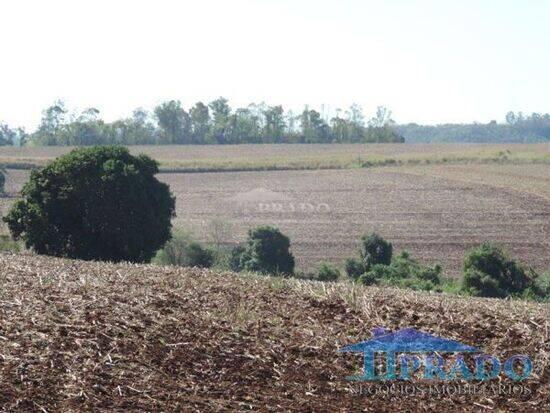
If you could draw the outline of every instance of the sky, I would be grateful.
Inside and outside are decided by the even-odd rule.
[[[507,111],[550,112],[550,0],[331,0],[131,0],[98,0],[90,1],[60,0],[2,0],[0,6],[0,121],[32,130],[40,120],[42,110],[59,98],[73,108],[97,107],[106,121],[128,116],[138,107],[150,109],[164,100],[180,99],[185,108],[200,100],[207,102],[224,95],[233,107],[244,106],[251,102],[277,104],[298,111],[306,104],[330,114],[353,103],[361,104],[367,117],[380,105],[390,107],[397,122],[437,123],[503,120]]]

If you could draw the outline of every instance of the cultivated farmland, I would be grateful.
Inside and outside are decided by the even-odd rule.
[[[186,268],[74,261],[35,256],[0,254],[0,410],[25,412],[82,411],[174,411],[197,412],[231,411],[304,412],[366,411],[371,412],[420,411],[471,412],[492,411],[543,412],[549,404],[548,333],[549,306],[527,302],[455,297],[335,283],[331,284],[231,274]],[[533,374],[522,384],[529,393],[460,393],[435,395],[427,392],[408,395],[360,394],[358,386],[344,379],[362,366],[360,355],[337,353],[341,346],[369,338],[372,327],[384,326],[391,330],[412,327],[474,346],[503,359],[513,354],[527,354],[533,359]],[[505,378],[490,384],[510,388],[513,383]]]
[[[133,154],[144,153],[158,160],[163,170],[194,171],[284,170],[293,169],[333,169],[367,167],[380,165],[429,163],[480,162],[550,163],[550,144],[337,144],[319,144],[215,145],[139,146],[131,146],[130,149]],[[71,150],[71,147],[0,147],[0,164],[9,164],[21,166],[42,165],[56,157]]]
[[[228,172],[218,173],[160,173],[159,178],[169,184],[177,198],[177,215],[174,226],[190,230],[203,241],[211,236],[213,220],[226,222],[225,230],[217,237],[227,244],[234,244],[244,239],[247,229],[260,224],[275,224],[290,236],[300,270],[311,270],[323,259],[339,264],[345,257],[356,255],[356,243],[361,234],[376,230],[394,243],[397,249],[407,249],[427,263],[441,263],[448,275],[459,275],[464,251],[486,240],[501,242],[518,258],[539,270],[550,269],[550,202],[548,198],[550,166],[545,164],[525,165],[506,164],[502,165],[428,165],[413,167],[370,168],[339,170]],[[4,212],[28,176],[28,171],[10,170],[7,187],[13,198],[1,199]]]

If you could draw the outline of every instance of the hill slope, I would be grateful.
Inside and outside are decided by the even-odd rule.
[[[259,410],[264,411],[397,411],[478,411],[485,408],[541,412],[549,404],[548,335],[549,306],[518,302],[461,298],[377,289],[215,273],[201,270],[141,265],[93,263],[23,255],[0,255],[0,411],[110,411],[114,410],[195,411]],[[361,366],[361,358],[337,353],[338,348],[370,337],[370,329],[379,325],[391,329],[413,327],[482,348],[488,353],[501,355],[526,354],[534,359],[534,373],[527,383],[533,393],[528,396],[456,396],[436,398],[425,395],[389,397],[358,395],[345,377]]]

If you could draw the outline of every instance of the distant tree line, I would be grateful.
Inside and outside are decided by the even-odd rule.
[[[131,117],[110,122],[103,121],[97,108],[89,108],[77,113],[70,111],[62,101],[58,101],[43,111],[42,119],[36,131],[27,134],[22,128],[14,129],[0,122],[0,145],[81,146],[114,144],[131,145],[168,144],[227,144],[260,143],[399,143],[406,141],[410,143],[427,142],[538,142],[550,140],[550,114],[530,114],[509,112],[506,116],[506,123],[466,124],[420,125],[414,123],[398,125],[392,118],[391,110],[380,106],[370,119],[365,119],[361,106],[354,104],[344,111],[338,110],[330,118],[306,106],[299,114],[289,110],[285,111],[282,106],[270,106],[263,103],[235,109],[229,106],[227,99],[221,97],[207,104],[198,102],[186,111],[178,99],[161,103],[150,112],[140,108],[135,110]]]
[[[81,146],[114,144],[131,145],[166,144],[221,144],[266,143],[399,142],[405,141],[394,129],[395,124],[388,109],[380,107],[372,118],[365,122],[360,106],[353,105],[343,113],[339,112],[327,121],[321,113],[306,106],[302,112],[295,114],[291,111],[285,111],[282,106],[269,106],[265,104],[251,104],[243,108],[232,109],[225,98],[221,97],[207,104],[198,102],[187,111],[178,100],[164,102],[155,107],[152,113],[137,108],[131,117],[107,123],[99,117],[100,113],[96,108],[89,108],[79,113],[71,113],[62,101],[57,102],[43,111],[41,122],[35,132],[26,135],[22,130],[14,131],[3,124],[0,145],[27,145],[48,146],[52,145]]]
[[[492,121],[486,124],[477,123],[469,124],[420,125],[413,123],[401,125],[396,125],[395,129],[400,135],[404,136],[409,143],[434,142],[456,142],[487,143],[491,142],[514,143],[527,143],[542,142],[550,140],[550,114],[542,114],[534,113],[530,115],[525,115],[521,112],[509,112],[506,116],[506,123],[499,123]]]

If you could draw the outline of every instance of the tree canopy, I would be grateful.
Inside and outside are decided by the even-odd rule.
[[[198,102],[187,108],[178,99],[160,103],[150,112],[142,108],[136,109],[130,117],[108,122],[102,120],[100,110],[92,107],[79,112],[69,110],[63,101],[57,101],[43,111],[41,122],[35,132],[27,133],[22,129],[14,129],[0,122],[0,145],[54,145],[81,146],[117,144],[125,145],[172,144],[233,144],[256,143],[387,143],[450,142],[506,143],[521,142],[542,142],[550,140],[550,114],[524,114],[520,112],[508,112],[505,123],[493,121],[488,123],[421,125],[414,123],[396,124],[388,107],[379,106],[371,117],[365,119],[362,108],[355,103],[345,110],[337,109],[329,115],[306,106],[298,113],[284,109],[281,105],[251,104],[245,107],[232,108],[227,99],[221,97],[208,103]]]
[[[21,192],[22,199],[18,200],[4,219],[15,239],[24,239],[26,246],[41,254],[92,260],[146,262],[170,237],[171,221],[175,208],[175,200],[166,184],[159,182],[154,176],[158,171],[157,162],[144,155],[132,156],[126,148],[117,145],[77,149],[58,158],[43,169],[32,171],[30,179]]]
[[[251,104],[245,107],[233,109],[225,98],[221,97],[209,103],[197,102],[187,110],[178,99],[160,103],[150,112],[138,107],[129,118],[106,122],[101,119],[99,109],[89,107],[81,112],[71,112],[62,101],[58,101],[44,110],[41,121],[36,131],[17,141],[31,145],[44,146],[52,145],[81,146],[119,144],[125,145],[148,144],[230,144],[253,143],[355,143],[378,142],[404,142],[403,138],[394,130],[394,123],[389,116],[376,123],[365,123],[360,106],[353,105],[343,113],[339,110],[332,118],[306,106],[302,112],[295,114],[291,111],[285,111],[281,105]],[[0,128],[0,145],[11,145],[15,143],[14,132],[5,125],[5,133]],[[392,113],[384,108],[378,108],[384,113]]]

